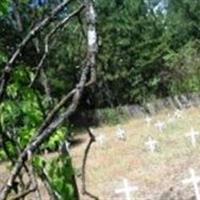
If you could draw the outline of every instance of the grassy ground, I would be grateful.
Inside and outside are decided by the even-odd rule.
[[[122,186],[122,179],[126,178],[132,186],[137,185],[138,189],[132,197],[132,199],[141,200],[195,200],[195,198],[190,198],[194,195],[193,188],[189,185],[183,185],[182,180],[189,177],[188,169],[193,168],[200,177],[200,159],[199,155],[200,149],[200,141],[199,139],[196,148],[192,147],[189,138],[185,138],[185,134],[189,132],[192,126],[195,130],[200,131],[200,108],[191,108],[183,111],[183,118],[176,119],[174,123],[168,123],[169,118],[173,115],[174,111],[164,111],[157,115],[152,117],[152,122],[148,126],[144,119],[131,119],[120,125],[126,132],[127,139],[123,142],[116,137],[116,126],[103,125],[102,127],[94,128],[94,132],[97,137],[102,134],[106,136],[105,144],[101,145],[97,142],[93,143],[89,156],[87,164],[87,189],[94,194],[98,196],[100,200],[125,200],[124,196],[115,194],[115,190]],[[79,171],[81,167],[83,157],[83,153],[89,139],[87,133],[76,136],[85,142],[71,149],[71,153],[75,167]],[[145,145],[149,135],[158,141],[158,147],[155,153],[150,153]],[[5,181],[8,174],[5,165],[0,165],[0,183]],[[159,120],[164,121],[167,125],[162,134],[153,125]],[[43,200],[49,199],[41,184],[41,188]],[[179,196],[174,199],[168,196],[176,194]],[[90,199],[82,195],[81,200],[88,200]],[[81,185],[80,178],[77,178],[80,189]]]
[[[125,200],[124,196],[115,194],[115,189],[120,187],[123,178],[129,179],[131,185],[136,185],[139,189],[134,195],[133,199],[144,200],[150,199],[154,200],[159,199],[167,200],[169,195],[178,193],[177,200],[179,200],[183,197],[188,200],[194,193],[191,185],[183,185],[182,180],[189,177],[188,169],[193,168],[200,177],[200,160],[199,156],[200,148],[200,141],[198,137],[196,148],[191,145],[190,139],[184,135],[189,132],[192,126],[195,130],[200,131],[200,108],[191,108],[183,111],[183,118],[177,118],[174,122],[168,123],[169,118],[173,115],[172,111],[165,111],[153,117],[150,125],[147,125],[144,119],[132,119],[122,124],[121,127],[126,131],[127,139],[126,141],[118,140],[116,136],[116,126],[104,126],[93,129],[96,136],[103,134],[107,137],[103,145],[98,144],[98,142],[94,143],[91,149],[87,165],[87,182],[88,190],[95,194],[102,200]],[[80,168],[83,155],[83,151],[87,143],[87,139],[86,142],[72,150],[73,160],[76,167]],[[154,153],[150,153],[144,143],[147,141],[149,135],[150,136],[158,141],[158,150]],[[158,120],[163,121],[167,124],[166,127],[162,133],[157,130],[154,125]],[[90,199],[86,197],[82,197],[83,200]],[[86,138],[88,136],[84,135],[80,137]]]

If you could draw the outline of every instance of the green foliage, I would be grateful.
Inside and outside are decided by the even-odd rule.
[[[74,171],[72,167],[71,159],[65,155],[61,155],[57,158],[53,158],[52,160],[48,160],[48,162],[44,159],[43,158],[38,156],[34,158],[33,163],[33,164],[37,171],[37,172],[41,178],[42,177],[42,173],[45,173],[49,178],[49,182],[52,190],[56,195],[59,200],[65,200],[67,199],[71,200],[75,200],[74,188],[71,183],[72,182],[73,182]]]
[[[4,63],[8,62],[7,61],[7,57],[5,53],[1,51],[0,52],[0,66]]]
[[[8,11],[10,4],[10,0],[2,0],[0,3],[0,17],[7,14],[8,12]]]
[[[102,0],[97,3],[99,17],[100,51],[98,67],[98,92],[96,92],[96,99],[97,107],[104,105],[110,106],[137,102],[142,103],[151,98],[162,97],[187,92],[199,92],[199,81],[198,76],[192,76],[198,71],[196,61],[191,58],[191,62],[180,69],[180,65],[175,65],[175,60],[169,62],[165,59],[171,56],[171,52],[179,52],[176,54],[182,54],[181,52],[185,52],[185,62],[191,55],[186,51],[198,51],[197,45],[190,46],[190,41],[199,42],[199,28],[200,22],[199,13],[200,1],[195,1],[193,5],[189,0],[185,0],[180,2],[175,0],[162,1],[166,10],[157,12],[152,9],[161,1],[148,1],[136,0],[137,1],[130,0],[124,1],[120,5],[113,2],[108,5],[106,1]],[[177,72],[187,74],[187,78],[180,81],[179,76]]]
[[[73,200],[74,198],[74,189],[70,183],[74,174],[70,159],[63,156],[60,157],[48,163],[47,167],[48,175],[49,175],[52,187],[54,190],[58,195],[60,200],[64,200],[66,199]]]
[[[65,141],[67,133],[67,128],[65,127],[61,127],[61,128],[57,130],[54,134],[48,141],[44,146],[46,146],[43,148],[46,148],[52,151],[56,150],[56,148],[57,150],[61,142],[62,143],[64,141]]]
[[[175,52],[171,51],[168,55],[164,57],[166,64],[169,65],[169,69],[173,72],[170,75],[169,79],[171,79],[171,83],[169,86],[170,94],[174,95],[177,94],[195,92],[199,92],[200,90],[200,70],[199,55],[200,57],[199,50],[199,41],[190,41],[187,43],[181,48],[180,48],[178,52]]]
[[[109,108],[99,109],[98,112],[98,117],[103,120],[101,121],[106,124],[111,124],[115,125],[122,122],[127,119],[128,119],[128,118],[127,114],[124,113],[122,108],[118,107],[116,108]]]
[[[4,149],[0,149],[0,161],[9,159],[14,160],[18,157],[22,149],[24,149],[35,135],[39,127],[42,123],[46,112],[49,108],[46,104],[46,100],[38,90],[33,89],[28,86],[32,78],[32,74],[27,66],[18,66],[14,72],[6,91],[6,100],[1,103],[0,108],[0,130],[1,138],[5,140]],[[33,162],[34,166],[39,174],[44,167],[50,180],[51,186],[53,191],[58,195],[59,199],[63,200],[67,199],[72,200],[74,199],[74,190],[73,185],[74,185],[72,177],[73,175],[73,170],[70,159],[62,156],[54,160],[46,162],[42,157],[36,156]],[[41,150],[47,149],[53,151],[58,149],[59,144],[65,140],[68,129],[65,127],[59,127],[55,132],[53,136],[43,144]],[[6,140],[5,133],[9,133],[10,140]]]

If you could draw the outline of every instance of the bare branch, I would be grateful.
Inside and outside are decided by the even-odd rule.
[[[18,8],[19,10],[19,4],[18,0],[14,0],[12,1],[13,3],[13,11],[17,26],[18,31],[21,32],[23,31],[23,26],[20,14]]]
[[[36,191],[36,186],[34,186],[34,187],[24,191],[19,194],[16,195],[8,199],[11,200],[18,200],[30,194],[31,193]]]
[[[95,142],[95,137],[89,128],[87,128],[87,132],[88,132],[90,138],[89,143],[88,143],[84,153],[82,165],[82,194],[85,195],[86,195],[93,199],[98,200],[98,197],[97,197],[89,192],[87,191],[86,186],[86,164],[90,149],[93,142]]]
[[[43,55],[36,68],[37,70],[35,76],[30,84],[30,86],[31,88],[37,78],[39,74],[45,60],[46,59],[49,52],[49,41],[55,33],[68,23],[73,17],[77,15],[83,10],[84,6],[83,3],[79,8],[74,11],[65,18],[54,27],[55,28],[51,30],[50,33],[48,33],[44,40],[45,42],[45,50]]]
[[[21,193],[14,196],[8,199],[11,200],[17,200],[25,197],[31,193],[36,192],[38,188],[36,179],[35,179],[33,167],[31,166],[30,165],[30,170],[24,163],[24,167],[27,172],[30,179],[30,184],[27,185],[28,189],[25,190],[21,192]],[[29,187],[32,185],[32,186],[30,189]]]

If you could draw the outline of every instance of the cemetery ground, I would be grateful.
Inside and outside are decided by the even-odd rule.
[[[132,119],[120,124],[126,133],[126,141],[120,140],[116,137],[116,126],[105,125],[101,127],[92,129],[97,138],[97,141],[91,146],[87,164],[87,174],[86,178],[87,188],[90,192],[96,195],[103,200],[126,200],[124,194],[116,195],[115,190],[123,187],[123,178],[128,179],[130,186],[137,186],[139,189],[131,194],[131,199],[142,200],[195,200],[194,189],[191,183],[186,185],[181,182],[190,177],[188,168],[193,168],[200,177],[200,138],[197,137],[196,143],[196,147],[192,146],[191,139],[186,136],[192,128],[196,131],[200,131],[200,108],[190,108],[182,111],[182,114],[173,120],[171,117],[174,116],[174,111],[165,111],[152,117],[151,121],[148,125],[147,120],[141,118],[137,119]],[[85,139],[84,143],[72,149],[73,161],[77,169],[80,168],[83,155],[83,150],[86,146],[88,140],[88,135],[78,136]],[[145,144],[150,136],[158,142],[155,152],[150,152]],[[154,125],[159,121],[164,122],[166,126],[161,133]],[[98,143],[98,135],[104,135],[104,140]],[[91,198],[82,197],[83,200],[88,200]]]
[[[188,184],[182,184],[183,180],[190,178],[189,168],[194,169],[197,176],[200,176],[200,135],[196,137],[196,146],[192,145],[190,137],[186,136],[191,130],[200,131],[200,108],[189,108],[182,111],[178,115],[173,111],[166,110],[150,118],[146,118],[130,119],[121,123],[120,125],[103,125],[92,129],[93,133],[96,137],[97,141],[92,144],[88,157],[86,169],[86,182],[87,190],[96,196],[101,200],[127,200],[124,194],[117,194],[115,190],[123,188],[123,180],[126,178],[131,187],[136,187],[139,189],[130,193],[132,200],[196,200],[192,183]],[[74,138],[84,141],[77,146],[71,148],[70,150],[77,175],[78,186],[81,188],[81,168],[84,151],[89,141],[89,136],[84,131]],[[0,187],[8,175],[5,165],[0,165]],[[149,137],[157,141],[155,151],[151,152],[146,144]],[[117,127],[119,127],[125,131],[125,140],[120,140],[116,135]],[[47,200],[49,199],[42,186],[41,189],[42,199]],[[157,126],[160,121],[165,125],[161,132]],[[90,198],[86,196],[81,196],[81,200],[89,200]],[[51,159],[55,154],[50,154],[47,159]],[[31,197],[26,199],[32,199]]]

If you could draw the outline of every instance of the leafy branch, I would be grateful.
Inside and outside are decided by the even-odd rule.
[[[58,29],[68,22],[70,18],[81,12],[84,7],[84,16],[86,20],[87,40],[87,52],[84,64],[83,63],[80,79],[77,85],[60,100],[60,101],[49,113],[44,121],[41,126],[34,135],[36,135],[27,145],[25,149],[21,152],[12,170],[9,178],[6,182],[0,194],[0,200],[5,200],[8,196],[10,192],[17,177],[20,173],[27,160],[31,159],[33,155],[39,147],[53,135],[56,130],[77,108],[79,104],[84,88],[90,86],[96,79],[96,72],[95,68],[96,62],[96,55],[98,50],[97,46],[96,23],[96,16],[94,6],[92,0],[86,0],[79,8],[66,18],[53,29],[50,33],[49,37],[55,33]],[[2,102],[5,91],[8,82],[10,78],[14,63],[24,47],[25,47],[32,38],[50,23],[53,19],[70,1],[65,1],[52,11],[50,15],[43,20],[31,30],[23,40],[6,65],[3,71],[1,79],[0,90],[0,100]],[[25,196],[31,192],[35,191],[36,187],[33,187],[28,190],[26,190],[13,199],[19,198]],[[71,99],[71,103],[69,103],[68,107],[61,113],[57,115],[60,110],[66,102],[66,101]]]

